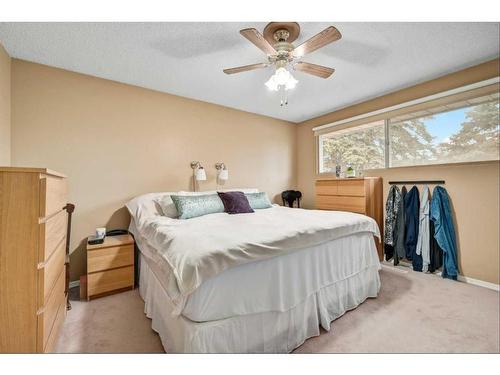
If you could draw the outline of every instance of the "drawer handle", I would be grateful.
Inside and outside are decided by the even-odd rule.
[[[49,216],[39,217],[38,222],[40,224],[46,223],[47,222],[51,219],[58,215],[59,214],[64,211],[64,206],[62,209],[51,214]]]
[[[42,262],[40,262],[37,264],[37,268],[38,270],[42,269],[49,263],[51,259],[57,251],[58,250],[54,250],[46,261]],[[64,241],[66,236],[63,236],[57,244],[56,247],[57,249],[63,241]]]

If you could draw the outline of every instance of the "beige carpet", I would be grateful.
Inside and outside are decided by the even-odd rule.
[[[299,353],[407,353],[422,352],[428,353],[459,352],[474,353],[499,352],[500,301],[498,292],[475,286],[443,279],[436,276],[384,268],[381,272],[382,288],[378,298],[369,300],[332,323],[331,330],[308,340],[294,352]],[[164,351],[158,336],[151,328],[151,323],[143,313],[144,304],[136,290],[85,302],[73,301],[55,352],[66,353],[158,353]]]

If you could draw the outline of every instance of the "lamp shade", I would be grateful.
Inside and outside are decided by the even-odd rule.
[[[221,180],[228,180],[228,170],[226,169],[221,169],[219,172],[218,178]]]
[[[196,180],[199,181],[205,181],[207,179],[205,171],[203,167],[201,167],[196,170]]]

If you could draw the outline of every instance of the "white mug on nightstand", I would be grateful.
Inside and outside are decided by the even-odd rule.
[[[106,234],[106,228],[104,227],[99,227],[101,228],[96,228],[96,237],[99,238],[104,238]]]

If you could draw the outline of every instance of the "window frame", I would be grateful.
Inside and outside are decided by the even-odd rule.
[[[391,145],[390,130],[390,120],[402,111],[407,113],[416,112],[423,106],[430,108],[440,106],[443,100],[448,104],[457,103],[465,97],[471,99],[489,95],[500,92],[500,76],[492,79],[445,92],[439,93],[425,98],[421,98],[411,102],[405,103],[391,107],[380,109],[376,111],[355,116],[349,119],[341,120],[335,123],[323,125],[313,128],[315,140],[315,173],[317,178],[336,178],[335,172],[321,172],[322,148],[320,147],[321,137],[324,134],[330,134],[345,129],[350,128],[354,129],[378,120],[384,120],[384,168],[381,169],[424,167],[428,166],[494,162],[499,162],[496,160],[462,161],[442,163],[435,163],[401,166],[390,166],[390,149]],[[419,102],[416,104],[410,104],[413,102]],[[477,87],[470,88],[472,85]]]

